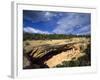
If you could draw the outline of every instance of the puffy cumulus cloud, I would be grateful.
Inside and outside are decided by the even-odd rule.
[[[68,13],[70,14],[66,14],[68,15],[60,19],[57,23],[58,25],[57,26],[53,31],[54,33],[63,34],[83,34],[90,33],[90,22],[91,24],[90,19],[91,21],[90,17],[91,18],[89,13]]]
[[[30,33],[34,33],[47,34],[51,34],[47,31],[43,31],[36,29],[32,27],[24,27],[24,32]]]

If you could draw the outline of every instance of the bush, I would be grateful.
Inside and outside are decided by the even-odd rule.
[[[27,40],[25,43],[26,46],[30,45],[30,44]]]
[[[77,59],[78,60],[66,61],[62,62],[62,64],[59,64],[55,67],[70,67],[83,66],[89,66],[90,65],[90,61],[88,60],[88,56],[86,55],[84,56],[83,56]]]

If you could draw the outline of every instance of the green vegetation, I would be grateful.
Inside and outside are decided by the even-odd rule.
[[[25,44],[26,46],[30,45],[30,44],[27,40]]]
[[[27,40],[33,40],[31,39],[38,40],[43,40],[48,39],[46,40],[51,39],[67,39],[75,37],[90,37],[90,35],[75,35],[69,34],[71,35],[61,34],[39,34],[25,33],[24,31],[23,35],[23,39],[24,41]]]
[[[79,59],[70,61],[65,61],[61,63],[63,64],[59,64],[55,67],[72,67],[85,66],[89,66],[91,64],[86,60],[87,58],[87,56],[83,56],[85,57],[80,57]]]

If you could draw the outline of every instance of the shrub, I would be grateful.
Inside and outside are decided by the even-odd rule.
[[[27,40],[25,43],[26,46],[30,45],[30,44]]]
[[[88,56],[86,55],[84,56],[83,56],[77,59],[78,60],[66,61],[62,62],[62,64],[59,64],[55,67],[70,67],[83,66],[89,66],[90,65],[90,61],[88,60]]]

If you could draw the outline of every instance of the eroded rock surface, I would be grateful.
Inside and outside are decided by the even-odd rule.
[[[84,53],[84,51],[87,47],[88,43],[89,44],[91,43],[88,41],[80,41],[74,42],[76,41],[72,42],[74,41],[70,42],[65,42],[61,43],[61,42],[58,44],[50,44],[52,43],[48,44],[48,43],[43,44],[43,42],[40,46],[39,44],[37,45],[30,44],[24,47],[24,54],[28,56],[26,58],[25,55],[23,59],[24,61],[24,65],[23,63],[24,67],[23,65],[24,68],[28,66],[31,66],[31,68],[45,68],[50,67],[50,68],[55,66],[59,64],[62,64],[63,61],[70,61],[74,59],[76,59],[76,60],[80,57],[86,55],[86,53]]]

